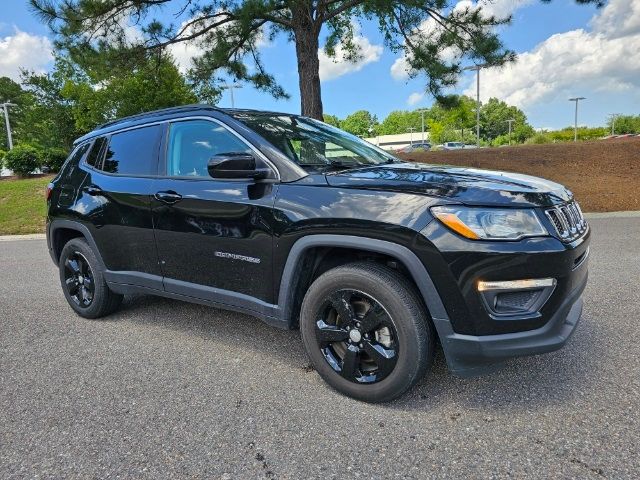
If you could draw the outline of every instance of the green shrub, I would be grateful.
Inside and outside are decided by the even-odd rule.
[[[42,162],[43,166],[48,166],[51,172],[59,172],[66,159],[68,155],[64,149],[56,147],[48,149],[44,151],[42,158]]]
[[[498,136],[492,140],[491,145],[494,146],[498,146],[509,145],[509,135],[500,135]],[[511,138],[511,142],[512,144],[516,143],[514,139],[515,138]]]
[[[4,158],[6,154],[6,152],[4,150],[0,149],[0,170],[2,170],[3,166]]]
[[[547,144],[552,143],[552,139],[550,137],[547,133],[538,133],[533,136],[527,139],[525,143],[530,144]]]
[[[14,148],[5,154],[5,166],[19,176],[25,177],[32,172],[41,166],[40,152],[36,148],[26,145],[22,145]]]

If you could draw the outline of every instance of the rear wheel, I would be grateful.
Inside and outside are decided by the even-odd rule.
[[[401,275],[392,269],[377,264],[356,263],[332,269],[320,276],[309,289],[302,304],[300,326],[305,347],[314,366],[324,380],[337,390],[352,397],[369,402],[382,402],[391,400],[401,395],[412,386],[424,375],[432,361],[434,349],[434,334],[424,308],[413,286]]]
[[[121,304],[123,296],[112,292],[107,285],[101,268],[95,254],[83,238],[74,238],[64,246],[59,261],[59,271],[62,288],[69,305],[81,316],[94,319],[105,316],[115,311]]]

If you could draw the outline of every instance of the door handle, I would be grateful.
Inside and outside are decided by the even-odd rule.
[[[183,196],[174,191],[171,190],[167,191],[163,191],[157,192],[154,196],[157,200],[167,204],[174,204],[181,200]]]
[[[99,187],[95,185],[91,185],[86,187],[85,186],[84,190],[87,194],[92,196],[103,195],[103,190]]]

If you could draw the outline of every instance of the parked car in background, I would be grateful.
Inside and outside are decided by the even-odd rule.
[[[414,143],[400,149],[396,150],[396,152],[401,153],[411,153],[415,151],[427,151],[431,150],[431,144],[427,142],[421,142],[417,143]]]
[[[464,149],[466,145],[462,142],[445,142],[442,147],[443,150],[453,150]]]

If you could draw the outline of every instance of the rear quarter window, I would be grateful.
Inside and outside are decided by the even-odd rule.
[[[133,176],[156,175],[157,171],[158,152],[162,129],[160,125],[144,127],[113,134],[110,138],[104,157],[102,168],[107,173]]]
[[[86,163],[91,166],[95,168],[101,168],[103,150],[106,143],[106,138],[102,137],[96,139],[86,159]]]

